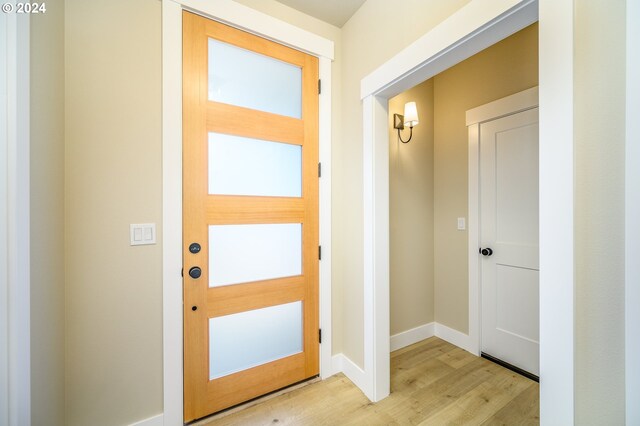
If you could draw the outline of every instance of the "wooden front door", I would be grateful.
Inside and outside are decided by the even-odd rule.
[[[317,375],[319,371],[318,310],[318,58],[188,12],[183,13],[183,226],[184,302],[184,421],[191,421]]]

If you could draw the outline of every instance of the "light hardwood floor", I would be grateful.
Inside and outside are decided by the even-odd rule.
[[[537,383],[484,359],[476,357],[440,339],[434,337],[394,352],[391,357],[391,396],[377,403],[370,403],[357,387],[341,374],[276,397],[240,411],[224,416],[198,422],[199,425],[441,425],[539,425],[539,387]]]

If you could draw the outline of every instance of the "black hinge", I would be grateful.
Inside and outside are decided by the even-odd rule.
[[[183,273],[184,269],[182,267],[181,272],[181,277],[184,277]]]
[[[319,260],[321,260],[321,246],[319,246]]]
[[[322,331],[323,330],[319,329],[319,342],[321,345],[322,341]]]
[[[318,163],[318,176],[320,179],[321,175],[321,163]]]
[[[321,94],[321,81],[319,78],[318,83],[318,94]]]

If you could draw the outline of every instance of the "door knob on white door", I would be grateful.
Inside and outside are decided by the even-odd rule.
[[[483,248],[485,249],[480,248],[480,250],[479,250],[482,255],[487,256],[487,257],[492,255],[493,251],[491,248]]]

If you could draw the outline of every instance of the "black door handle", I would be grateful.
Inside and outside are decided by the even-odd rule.
[[[493,251],[491,248],[486,248],[482,249],[481,247],[480,252],[481,254],[488,257],[492,255]]]

